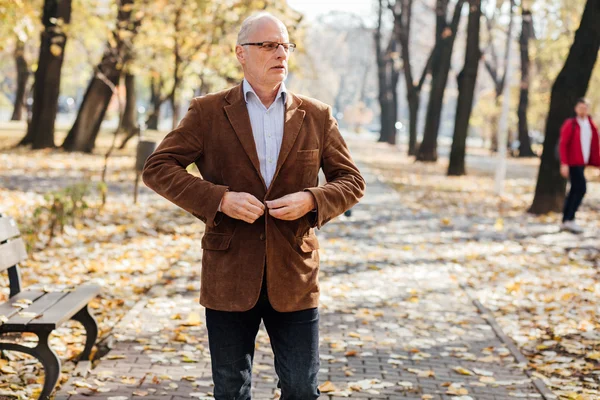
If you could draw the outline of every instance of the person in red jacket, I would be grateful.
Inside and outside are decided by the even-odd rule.
[[[559,146],[560,164],[560,172],[562,176],[569,179],[571,184],[569,192],[565,200],[561,230],[566,230],[576,233],[580,233],[584,230],[575,223],[575,214],[586,192],[586,182],[584,170],[587,165],[600,167],[600,151],[598,131],[596,126],[589,115],[589,102],[584,98],[579,98],[575,106],[576,117],[567,119],[563,124],[561,129]]]

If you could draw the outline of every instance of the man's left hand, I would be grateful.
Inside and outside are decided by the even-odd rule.
[[[269,210],[269,214],[275,218],[282,220],[295,220],[305,215],[316,207],[316,202],[314,196],[308,191],[291,193],[276,200],[266,201],[266,204]]]

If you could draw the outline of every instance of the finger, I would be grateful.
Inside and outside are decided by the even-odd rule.
[[[248,195],[247,199],[246,199],[248,203],[253,205],[263,210],[265,209],[265,205],[253,195]]]
[[[284,197],[266,202],[267,206],[271,209],[273,209],[288,206],[289,204],[289,199],[284,196]]]
[[[245,209],[253,214],[257,216],[257,218],[264,214],[264,209],[257,206],[253,204],[246,204]]]
[[[240,210],[240,217],[248,222],[252,223],[253,222],[261,216],[251,211],[244,209],[245,210]]]
[[[251,215],[247,214],[243,213],[245,214],[240,214],[237,219],[241,220],[250,224],[252,224],[256,219],[257,218],[253,218]]]
[[[269,210],[269,214],[278,219],[287,220],[293,219],[290,207],[281,207],[283,208],[271,209]]]

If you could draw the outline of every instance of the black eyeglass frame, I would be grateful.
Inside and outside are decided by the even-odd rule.
[[[279,48],[280,44],[282,47],[283,45],[284,51],[294,52],[295,48],[297,47],[295,43],[284,43],[269,41],[266,41],[262,42],[256,42],[244,43],[240,44],[241,46],[250,45],[254,46],[258,46],[266,50],[271,50],[273,51]],[[270,49],[263,46],[267,43],[272,44],[277,44],[277,47]],[[288,48],[286,49],[285,45],[286,46],[287,44]]]

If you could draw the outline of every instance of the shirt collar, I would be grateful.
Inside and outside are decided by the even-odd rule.
[[[248,81],[244,78],[243,83],[243,90],[245,102],[248,103],[248,93],[252,93],[258,100],[258,96]],[[284,82],[282,81],[279,88],[278,92],[276,96],[275,101],[281,97],[283,101],[284,105],[285,104],[287,95],[287,90]]]

